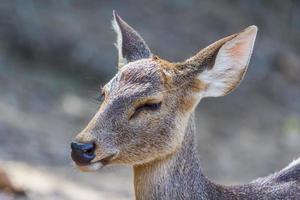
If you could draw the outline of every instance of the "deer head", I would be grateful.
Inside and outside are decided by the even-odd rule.
[[[114,12],[113,26],[117,34],[117,46],[119,58],[119,69],[116,75],[106,84],[101,92],[104,99],[98,111],[87,126],[76,138],[72,144],[72,157],[79,168],[85,171],[94,171],[107,164],[121,164],[138,165],[162,158],[175,152],[181,146],[189,117],[201,99],[205,97],[218,97],[228,94],[238,86],[246,71],[251,55],[257,31],[257,26],[251,26],[239,33],[224,38],[203,49],[194,56],[182,62],[174,63],[164,60],[152,54],[149,48],[141,36]]]

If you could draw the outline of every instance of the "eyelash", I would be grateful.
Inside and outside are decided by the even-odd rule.
[[[100,103],[102,103],[105,97],[105,93],[104,92],[102,93],[98,96],[96,97],[96,101]]]
[[[131,119],[138,115],[141,112],[145,110],[154,111],[158,110],[160,108],[162,103],[160,102],[158,103],[147,103],[140,106],[136,108],[134,114],[129,118]]]

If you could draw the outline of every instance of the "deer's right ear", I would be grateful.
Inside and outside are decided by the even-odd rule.
[[[144,58],[148,58],[151,56],[151,52],[148,46],[138,32],[136,31],[130,26],[114,11],[113,12],[113,19],[112,24],[114,29],[117,34],[117,39],[116,46],[118,50],[118,65],[119,69],[129,62],[135,61]]]

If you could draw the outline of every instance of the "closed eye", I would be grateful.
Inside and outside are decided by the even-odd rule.
[[[134,112],[131,116],[130,119],[131,119],[137,116],[140,112],[145,111],[155,111],[160,109],[162,102],[157,102],[159,103],[146,103],[141,105],[136,108]]]

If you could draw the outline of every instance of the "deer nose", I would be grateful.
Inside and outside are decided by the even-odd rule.
[[[72,142],[71,145],[71,150],[72,148],[71,155],[71,156],[74,162],[79,165],[88,165],[95,157],[95,143],[86,143]]]

